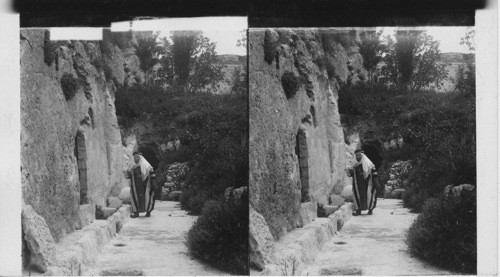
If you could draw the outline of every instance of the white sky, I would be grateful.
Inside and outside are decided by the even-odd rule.
[[[236,46],[238,39],[242,38],[242,32],[246,33],[247,26],[247,17],[201,17],[197,18],[182,18],[160,19],[134,21],[131,28],[136,31],[152,30],[161,32],[160,36],[170,36],[170,32],[176,30],[199,30],[203,31],[204,35],[217,44],[216,50],[218,54],[227,54],[246,55],[246,48]],[[118,31],[125,31],[130,29],[130,22],[119,22],[112,24],[111,29]]]
[[[443,53],[447,52],[451,52],[470,53],[467,47],[463,45],[460,45],[460,39],[465,36],[465,34],[469,27],[419,27],[418,29],[426,30],[427,34],[431,35],[434,39],[440,42],[440,51]],[[387,34],[393,35],[396,28],[394,27],[383,27],[383,37]]]

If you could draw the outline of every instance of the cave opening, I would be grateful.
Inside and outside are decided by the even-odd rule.
[[[298,158],[299,169],[301,188],[301,203],[310,202],[309,191],[309,180],[310,176],[309,173],[308,156],[307,137],[305,131],[300,128],[296,136],[296,146],[295,151]]]
[[[80,205],[87,204],[89,203],[88,196],[87,163],[87,159],[86,148],[85,137],[83,133],[79,131],[75,138],[75,147],[74,154],[76,158],[77,162],[78,172],[78,176],[80,188]]]

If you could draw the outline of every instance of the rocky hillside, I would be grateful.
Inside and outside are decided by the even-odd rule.
[[[42,29],[21,30],[21,163],[23,204],[34,209],[27,209],[42,217],[53,238],[57,242],[67,234],[88,224],[95,219],[95,205],[106,206],[106,201],[109,196],[117,196],[122,188],[127,185],[122,172],[127,162],[117,121],[114,102],[117,86],[140,81],[142,74],[138,68],[138,60],[130,46],[120,48],[112,34],[104,32],[104,41],[50,41],[50,32]]]
[[[257,233],[250,233],[251,263],[261,270],[272,257],[269,244],[285,235],[288,231],[303,226],[315,218],[317,213],[317,204],[329,204],[329,196],[338,195],[349,182],[344,171],[347,162],[345,141],[338,110],[338,91],[341,84],[358,81],[366,77],[366,72],[362,67],[362,58],[358,50],[359,39],[357,32],[324,31],[314,30],[271,29],[263,31],[251,31],[249,37],[249,57],[250,157],[250,225],[256,224]]]

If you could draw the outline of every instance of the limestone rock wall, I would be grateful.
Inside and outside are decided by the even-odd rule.
[[[359,79],[363,71],[355,66],[362,63],[362,58],[356,54],[356,33],[307,29],[296,30],[288,29],[269,29],[267,30],[251,30],[249,34],[249,86],[250,130],[250,204],[255,212],[263,216],[274,238],[279,239],[288,231],[302,226],[315,217],[317,203],[328,204],[328,197],[332,194],[340,194],[347,180],[344,170],[346,165],[346,152],[343,131],[341,126],[337,102],[339,85]]]
[[[105,206],[106,198],[111,195],[118,195],[121,188],[127,185],[122,172],[124,165],[124,151],[115,112],[114,93],[117,85],[123,84],[125,77],[123,66],[125,60],[119,48],[115,48],[113,54],[105,59],[106,64],[99,63],[103,56],[99,42],[70,41],[54,43],[49,42],[46,31],[41,29],[21,30],[21,163],[23,203],[32,207],[34,211],[44,218],[56,242],[68,233],[90,223],[94,218],[94,205]],[[62,89],[64,85],[63,76],[73,76],[75,95],[66,99]]]

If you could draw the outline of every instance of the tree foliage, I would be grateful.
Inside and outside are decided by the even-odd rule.
[[[137,43],[134,46],[136,53],[137,57],[139,58],[141,70],[145,73],[146,78],[145,78],[147,87],[149,85],[152,73],[153,67],[158,63],[159,59],[159,55],[162,51],[162,48],[158,44],[158,39],[159,33],[155,33],[151,35],[142,36],[137,39]]]
[[[380,38],[383,32],[371,31],[365,31],[360,34],[361,43],[360,46],[359,51],[363,58],[363,65],[369,73],[369,80],[371,84],[373,80],[373,72],[381,61],[382,60],[382,56],[385,51],[385,47]]]
[[[475,31],[472,29],[470,29],[466,31],[466,34],[461,39],[460,45],[466,45],[470,53],[463,55],[465,61],[465,65],[460,65],[457,71],[455,82],[455,89],[465,94],[475,96],[475,56],[473,52],[475,51],[475,45],[474,41]]]
[[[174,69],[178,79],[179,84],[183,86],[187,83],[190,74],[191,60],[195,47],[196,38],[200,35],[200,31],[174,31],[172,34],[171,39],[173,43],[172,46],[172,53]]]
[[[204,91],[215,91],[224,77],[222,70],[222,66],[217,63],[217,55],[215,49],[216,43],[212,42],[199,31],[173,31],[170,40],[164,38],[160,42],[165,51],[159,61],[160,65],[157,76],[158,81],[163,84],[179,88],[183,91],[189,93]]]
[[[398,30],[395,34],[395,41],[390,37],[386,35],[385,42],[387,50],[383,59],[384,65],[382,68],[382,76],[381,81],[387,84],[396,86],[404,90],[417,91],[432,86],[438,90],[442,85],[442,82],[447,76],[444,64],[438,63],[440,57],[439,42],[434,39],[424,31],[420,30]]]

